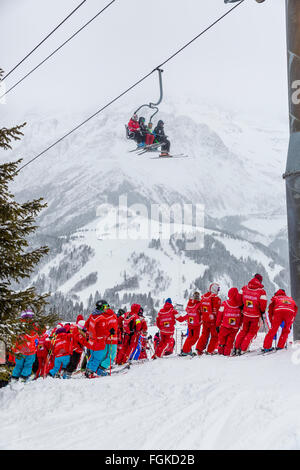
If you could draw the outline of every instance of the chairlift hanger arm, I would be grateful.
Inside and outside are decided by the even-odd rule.
[[[157,110],[151,118],[158,112],[158,110],[157,106],[162,102],[163,97],[163,93],[162,74],[163,70],[159,68],[157,68],[157,69],[159,76],[159,82],[160,94],[159,99],[157,103],[153,103],[151,102],[148,104],[144,104],[139,107],[135,112],[136,115],[143,107],[148,107],[152,109],[157,109]],[[151,120],[150,121],[151,123]]]
[[[163,89],[162,78],[162,74],[163,70],[159,68],[157,69],[159,76],[159,81],[160,95],[159,99],[157,103],[152,103],[152,101],[149,105],[152,109],[152,107],[154,108],[158,106],[162,101],[163,97]]]

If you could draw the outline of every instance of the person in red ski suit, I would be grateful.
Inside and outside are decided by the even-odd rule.
[[[142,328],[142,323],[139,314],[142,308],[140,304],[131,304],[131,311],[126,313],[123,324],[124,334],[123,340],[122,349],[118,358],[118,364],[125,364],[129,359],[131,355],[134,351],[138,343],[139,336]]]
[[[72,353],[73,345],[73,337],[70,331],[70,325],[66,324],[65,326],[60,328],[56,329],[55,334],[55,338],[52,343],[51,338],[46,339],[45,342],[46,347],[51,350],[54,361],[53,367],[49,371],[49,376],[53,377],[59,377],[62,370],[65,374],[65,370],[69,362]]]
[[[146,359],[148,358],[147,351],[149,348],[148,342],[147,331],[142,331],[141,336],[140,334],[141,346],[141,351],[139,357],[139,359]]]
[[[267,306],[267,297],[262,282],[263,278],[260,274],[256,274],[253,279],[251,279],[247,285],[242,288],[240,292],[243,298],[243,320],[242,327],[236,338],[234,354],[241,354],[247,351],[251,343],[258,333],[263,317]]]
[[[282,349],[284,348],[293,323],[295,318],[297,314],[298,308],[295,302],[292,297],[287,296],[283,289],[279,289],[274,295],[271,300],[268,311],[269,313],[269,319],[271,323],[271,327],[269,331],[266,335],[264,340],[263,347],[266,352],[272,349],[272,345],[273,339],[277,332],[280,326],[284,321],[284,325],[278,342],[277,349]]]
[[[176,321],[180,315],[175,309],[172,304],[172,301],[169,297],[165,302],[164,306],[158,313],[156,321],[156,324],[159,329],[160,335],[160,339],[158,345],[152,358],[155,359],[164,355],[166,351],[170,349],[173,339],[175,328]]]
[[[85,327],[87,331],[88,337],[87,347],[90,351],[91,355],[87,364],[85,374],[87,378],[93,378],[98,375],[107,375],[106,369],[113,363],[117,352],[117,333],[118,325],[117,316],[105,300],[101,300],[96,303],[96,308],[89,317],[85,323]]]
[[[188,302],[186,309],[187,314],[177,319],[180,322],[187,321],[188,327],[188,335],[183,345],[182,350],[180,355],[187,355],[192,354],[192,348],[194,344],[198,341],[200,333],[201,323],[201,305],[200,296],[199,292],[195,292],[192,297]]]
[[[20,321],[28,324],[27,333],[20,335],[15,345],[12,349],[12,351],[15,357],[15,366],[13,370],[9,381],[13,382],[20,380],[24,381],[28,380],[32,372],[32,368],[35,361],[38,339],[37,326],[33,322],[34,313],[31,309],[27,309],[27,310],[21,313]]]
[[[221,304],[221,299],[217,296],[220,290],[220,286],[216,283],[212,283],[209,288],[209,292],[205,293],[201,298],[202,331],[199,339],[196,345],[196,349],[199,356],[202,354],[206,347],[207,354],[214,354],[214,352],[218,342],[218,333],[216,329],[216,321],[219,308]]]
[[[240,327],[242,320],[242,308],[243,304],[242,295],[239,293],[237,288],[233,287],[228,292],[228,300],[225,300],[221,305],[219,309],[216,324],[216,328],[218,332],[218,353],[221,355],[230,356],[234,343],[235,338],[238,331]]]
[[[44,334],[38,337],[37,351],[36,353],[38,361],[38,367],[36,373],[35,378],[37,378],[42,375],[43,375],[43,372],[47,358],[48,350],[45,344],[45,342],[48,338],[48,332],[45,332]]]
[[[142,307],[139,312],[139,316],[141,321],[141,328],[138,340],[138,349],[140,346],[140,352],[138,357],[139,361],[141,359],[146,359],[148,358],[147,353],[147,349],[149,349],[148,342],[147,331],[148,333],[148,327],[147,322],[143,314],[144,311]]]
[[[136,114],[134,114],[130,120],[128,124],[128,132],[129,138],[133,139],[139,144],[144,141],[144,137],[141,131],[140,124],[138,120],[138,115]]]
[[[73,337],[73,350],[71,356],[70,361],[66,369],[66,378],[70,378],[72,374],[77,368],[81,358],[84,348],[87,344],[85,324],[83,317],[81,316],[77,316],[77,320],[76,324],[71,324],[70,331]],[[81,317],[83,319],[78,320]]]
[[[116,363],[119,364],[119,362],[122,352],[122,348],[124,333],[123,322],[124,324],[124,319],[126,312],[124,309],[119,309],[117,314],[118,322],[118,343],[117,350]]]

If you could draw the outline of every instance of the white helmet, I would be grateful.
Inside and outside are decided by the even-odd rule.
[[[220,286],[219,284],[214,282],[214,283],[211,284],[209,288],[209,291],[212,293],[217,295],[218,294],[220,290]]]

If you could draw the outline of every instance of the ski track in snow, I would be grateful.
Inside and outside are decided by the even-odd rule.
[[[1,449],[167,449],[300,449],[300,397],[299,393],[300,379],[297,368],[292,362],[293,349],[268,356],[245,356],[233,358],[203,356],[199,358],[172,358],[158,360],[133,366],[128,374],[92,380],[67,380],[39,379],[26,385],[20,392],[12,391],[9,387],[2,389],[0,394],[2,431],[0,441]]]

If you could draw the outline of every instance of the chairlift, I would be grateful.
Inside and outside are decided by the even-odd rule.
[[[144,104],[139,107],[134,113],[134,114],[138,114],[141,109],[145,107],[147,107],[152,110],[156,110],[155,111],[151,116],[149,122],[150,123],[152,123],[152,120],[159,110],[158,105],[162,102],[163,96],[163,91],[162,74],[163,70],[159,68],[157,68],[158,73],[159,77],[159,87],[160,95],[158,101],[155,103],[150,102],[149,104]],[[125,124],[126,134],[126,138],[129,139],[133,139],[130,135],[129,130],[127,124]]]

